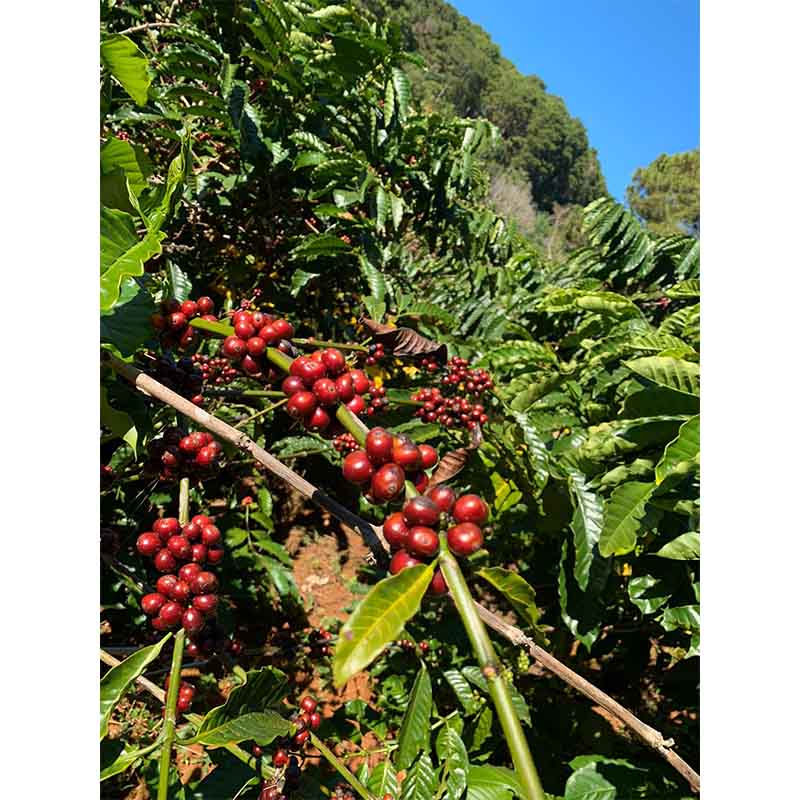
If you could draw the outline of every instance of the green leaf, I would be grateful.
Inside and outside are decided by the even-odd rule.
[[[677,299],[691,297],[689,298],[700,297],[700,282],[699,277],[685,280],[666,289],[665,293],[668,297]]]
[[[342,686],[356,673],[369,664],[383,650],[387,643],[397,638],[407,621],[417,613],[422,599],[433,576],[434,564],[410,567],[395,575],[382,580],[372,588],[366,597],[361,601],[340,632],[333,660],[334,685]]]
[[[571,551],[567,538],[562,544],[562,551],[558,576],[559,601],[562,619],[574,637],[590,651],[600,632],[604,619],[602,611],[604,607],[602,600],[602,592],[612,563],[607,560],[599,562],[593,570],[586,591],[581,591],[574,579],[574,565],[571,565]]]
[[[133,355],[153,334],[150,317],[157,310],[151,295],[131,277],[127,277],[122,282],[118,301],[109,312],[100,315],[100,341],[112,344],[123,357]]]
[[[404,211],[404,203],[402,198],[391,192],[389,194],[391,207],[392,224],[396,232],[398,230],[402,222]]]
[[[669,542],[665,545],[653,555],[663,558],[675,560],[695,560],[700,558],[700,537],[698,532],[694,531],[690,531],[681,535]]]
[[[389,212],[388,198],[387,194],[381,185],[379,184],[376,189],[376,229],[379,233],[385,231],[385,223]]]
[[[480,714],[475,724],[470,747],[470,751],[474,751],[479,750],[483,743],[488,739],[491,734],[493,719],[494,715],[491,706],[486,706]]]
[[[111,668],[103,677],[100,684],[100,739],[105,738],[111,712],[131,685],[144,671],[148,664],[157,658],[164,644],[172,637],[168,634],[154,645],[138,650],[118,665]]]
[[[520,427],[526,447],[526,456],[536,480],[537,485],[542,488],[547,482],[549,475],[549,454],[545,443],[541,435],[533,423],[529,415],[520,411],[512,411],[511,415]]]
[[[666,603],[671,596],[672,591],[666,587],[663,581],[651,575],[643,575],[630,580],[628,587],[628,593],[631,600],[645,615],[653,613]]]
[[[446,763],[446,774],[447,800],[459,800],[467,785],[467,777],[469,766],[469,761],[466,748],[457,731],[451,725],[446,725],[437,739],[437,755],[440,763]]]
[[[663,356],[651,356],[624,362],[625,366],[637,374],[656,384],[688,395],[699,396],[700,390],[699,378],[700,368],[698,364],[681,359]]]
[[[660,619],[660,621],[665,630],[669,631],[677,629],[683,629],[689,631],[700,629],[700,609],[699,604],[692,604],[665,609]]]
[[[485,579],[506,597],[518,613],[535,629],[541,614],[536,604],[535,590],[518,573],[499,567],[486,567],[477,571],[477,575]]]
[[[592,567],[599,555],[598,545],[603,527],[603,507],[600,498],[588,488],[586,476],[577,470],[568,469],[568,485],[573,502],[574,512],[570,525],[573,535],[575,551],[574,577],[580,589],[586,591]]]
[[[100,414],[101,424],[109,429],[112,434],[118,436],[132,448],[135,456],[137,451],[138,433],[134,420],[127,413],[113,408],[108,401],[107,388],[101,385],[100,390],[101,394],[100,401]]]
[[[387,793],[396,798],[398,791],[398,784],[396,771],[392,763],[388,759],[377,764],[370,775],[366,785],[371,794],[379,798],[383,798]]]
[[[670,474],[680,469],[685,465],[691,468],[699,463],[700,445],[700,419],[698,415],[683,424],[680,429],[676,438],[667,445],[661,459],[655,469],[655,481],[658,486]]]
[[[409,771],[402,783],[400,800],[432,800],[438,784],[437,773],[434,769],[431,759],[427,752],[423,752],[419,759]]]
[[[142,758],[157,749],[161,744],[159,740],[143,748],[135,749],[125,749],[123,742],[118,739],[112,740],[104,739],[101,743],[101,765],[100,778],[101,782],[132,767]]]
[[[592,763],[577,770],[567,780],[564,793],[564,800],[614,800],[617,796],[617,788],[597,772],[597,763]]]
[[[340,254],[349,251],[350,247],[335,234],[325,234],[305,237],[299,244],[294,247],[290,253],[290,259],[299,259],[312,260],[322,256],[326,256]]]
[[[115,34],[102,39],[100,47],[101,62],[137,104],[141,106],[146,104],[148,92],[151,82],[147,67],[147,58],[132,40],[122,34]]]
[[[477,366],[490,366],[497,370],[511,365],[540,363],[558,365],[558,358],[548,346],[533,341],[523,340],[514,340],[512,341],[505,341],[500,345],[486,352],[477,362]]]
[[[359,254],[359,264],[361,271],[365,278],[369,287],[372,297],[379,303],[384,300],[387,290],[387,282],[385,277],[380,270],[373,266],[363,254]]]
[[[398,117],[401,122],[405,121],[409,107],[411,95],[411,85],[408,77],[403,70],[397,67],[392,67],[392,82],[394,87],[397,113]]]
[[[646,505],[654,489],[654,484],[642,482],[627,482],[614,490],[605,507],[605,520],[599,543],[600,554],[606,557],[625,554],[632,551],[635,546]]]
[[[448,328],[454,328],[458,321],[448,312],[440,306],[430,302],[425,301],[421,301],[410,304],[401,313],[396,314],[398,320],[404,317],[427,318],[442,323]]]
[[[460,671],[454,669],[450,669],[443,672],[444,677],[450,685],[459,701],[467,714],[473,714],[478,708],[478,703],[469,684]]]
[[[319,277],[319,273],[308,272],[299,268],[293,273],[291,282],[290,293],[293,297],[297,297],[304,287],[312,280]]]
[[[101,257],[100,304],[102,312],[110,311],[118,300],[123,279],[128,276],[141,276],[144,272],[144,263],[161,252],[161,242],[166,234],[156,231],[150,231],[141,240],[137,234],[134,219],[130,214],[117,210],[103,207],[101,211],[100,230]]]
[[[428,752],[429,746],[430,718],[432,707],[432,691],[430,677],[423,662],[414,682],[409,699],[409,703],[404,714],[398,738],[398,745],[395,762],[398,769],[407,769],[420,751]]]
[[[513,794],[523,799],[526,795],[514,771],[509,768],[484,765],[480,766],[470,765],[468,772],[467,800],[511,800]]]
[[[185,744],[201,744],[208,748],[221,747],[247,740],[252,740],[262,746],[270,744],[274,739],[280,736],[285,736],[290,732],[291,724],[274,711],[247,713],[225,721],[214,727],[204,727],[196,736],[185,742]]]
[[[531,726],[530,712],[525,700],[510,680],[504,679],[510,693],[512,705],[521,721]],[[488,694],[489,685],[480,668],[476,666],[467,666],[462,668],[461,672],[471,683]]]
[[[192,290],[192,283],[187,274],[181,270],[179,266],[172,261],[168,259],[166,271],[168,286],[168,296],[177,300],[182,303],[189,298]]]
[[[289,724],[270,709],[279,708],[286,693],[287,681],[283,672],[272,667],[263,667],[246,673],[246,681],[232,690],[225,703],[210,710],[203,719],[192,742],[213,746],[222,746],[254,737],[259,744],[267,744],[283,732],[283,727]],[[245,735],[247,731],[254,731],[256,735]]]

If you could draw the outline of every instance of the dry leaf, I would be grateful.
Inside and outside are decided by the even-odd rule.
[[[447,359],[447,346],[429,339],[410,328],[404,327],[392,327],[375,321],[366,317],[361,317],[360,321],[371,333],[376,343],[382,344],[387,352],[395,356],[407,356],[426,355],[434,358],[441,363],[445,363]]]
[[[483,441],[482,433],[480,425],[476,425],[471,434],[471,440],[469,445],[447,453],[441,458],[438,466],[429,481],[429,488],[438,484],[445,483],[459,473],[465,466],[471,451],[477,449]]]

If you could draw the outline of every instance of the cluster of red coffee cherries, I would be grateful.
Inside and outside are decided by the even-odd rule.
[[[205,628],[206,618],[216,615],[218,582],[215,574],[202,568],[204,564],[217,565],[224,556],[221,533],[207,515],[195,515],[182,529],[177,518],[160,518],[153,523],[152,530],[142,533],[136,541],[136,548],[141,555],[152,559],[154,568],[162,574],[156,582],[156,591],[144,596],[141,601],[142,611],[150,617],[153,628],[159,631],[171,630],[181,625],[190,637],[196,637]]]
[[[389,568],[390,574],[396,574],[408,567],[428,562],[439,553],[439,528],[443,518],[455,522],[447,531],[447,546],[455,556],[465,557],[477,552],[483,545],[483,534],[480,526],[488,520],[489,508],[482,498],[474,494],[466,494],[456,499],[453,489],[444,485],[436,485],[428,494],[408,499],[401,511],[392,513],[384,520],[383,529],[384,537],[394,553]],[[437,568],[430,585],[430,593],[443,594],[447,592],[447,585],[441,572]]]
[[[372,366],[385,357],[384,345],[381,343],[376,343],[368,346],[367,355],[364,363],[368,366]]]
[[[177,700],[176,709],[179,713],[186,713],[190,711],[195,694],[195,687],[191,684],[182,680],[180,683]],[[164,690],[168,692],[171,677],[167,674],[164,684]]]
[[[424,388],[412,395],[411,399],[424,404],[415,412],[415,416],[425,421],[438,423],[448,428],[461,427],[472,430],[479,424],[484,424],[489,420],[483,405],[477,403],[472,405],[465,397],[444,397],[438,387]]]
[[[294,328],[288,321],[260,311],[238,310],[232,316],[234,334],[227,337],[223,342],[222,351],[225,357],[239,366],[245,374],[251,377],[264,376],[267,381],[274,381],[280,374],[270,364],[266,358],[265,353],[268,347],[277,347],[282,341],[291,339],[294,334]],[[291,349],[287,342],[283,349]]]
[[[353,414],[364,414],[368,408],[363,396],[374,387],[364,372],[358,369],[349,370],[343,354],[335,348],[328,348],[297,357],[291,364],[289,373],[280,386],[289,399],[285,408],[289,415],[302,422],[306,429],[316,432],[326,431],[331,424],[335,406],[342,402]]]
[[[372,503],[381,504],[397,500],[405,493],[405,479],[411,480],[420,493],[427,487],[428,477],[425,471],[432,468],[438,462],[438,454],[434,448],[427,444],[416,445],[408,436],[394,435],[382,428],[375,427],[367,434],[364,449],[358,449],[345,456],[342,469],[343,475],[347,481],[360,485],[368,501]]]
[[[159,334],[162,349],[171,349],[175,347],[185,349],[194,343],[200,337],[201,332],[189,324],[190,320],[198,317],[204,320],[217,322],[217,318],[214,314],[214,301],[209,297],[204,296],[195,301],[188,299],[182,303],[173,298],[161,303],[161,312],[151,315],[151,323],[153,327]]]
[[[222,446],[208,432],[196,432],[188,434],[176,427],[167,427],[161,436],[154,439],[148,445],[149,459],[145,462],[144,471],[149,474],[158,474],[161,480],[171,480],[182,476],[199,477],[205,476],[218,460],[222,452]]]
[[[494,384],[490,374],[486,370],[470,368],[468,360],[454,356],[448,362],[446,367],[447,373],[442,380],[443,386],[463,387],[463,391],[476,397],[493,388]]]
[[[333,438],[333,446],[339,453],[348,453],[353,452],[359,449],[359,445],[355,438],[348,432],[346,432]]]
[[[229,384],[241,374],[227,359],[218,356],[214,357],[199,353],[195,353],[191,357],[199,372],[203,382],[217,386],[223,386]],[[200,403],[193,401],[196,405],[200,405]]]

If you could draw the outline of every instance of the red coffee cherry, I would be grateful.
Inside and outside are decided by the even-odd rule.
[[[334,377],[341,374],[346,368],[346,361],[344,355],[338,350],[334,348],[328,348],[322,351],[322,362],[325,366],[329,374]]]
[[[217,595],[213,594],[205,594],[201,595],[196,595],[192,601],[192,606],[204,614],[212,615],[216,612],[218,601]]]
[[[232,322],[234,326],[242,322],[251,322],[252,318],[251,313],[245,310],[237,310],[232,316]]]
[[[424,494],[427,488],[429,481],[427,474],[424,471],[421,470],[408,474],[407,479],[411,481],[419,494]]]
[[[203,613],[194,608],[190,608],[184,611],[181,620],[182,626],[187,633],[192,634],[198,633],[204,627],[205,621]]]
[[[449,513],[455,503],[456,497],[454,490],[450,487],[445,485],[437,485],[430,490],[426,495],[440,508],[443,513]]]
[[[405,550],[400,550],[396,552],[391,560],[389,568],[389,572],[393,575],[397,574],[404,569],[421,564],[423,562],[412,556]]]
[[[435,466],[438,461],[438,453],[432,446],[425,444],[418,445],[421,456],[421,462],[422,469],[430,469]]]
[[[142,555],[149,557],[153,556],[161,549],[162,545],[160,537],[156,534],[152,532],[142,533],[137,539],[136,544],[137,551]]]
[[[369,379],[363,371],[358,369],[350,370],[349,374],[352,380],[354,389],[357,394],[364,394],[370,389],[370,383]]]
[[[186,645],[185,650],[188,656],[195,658],[200,655],[200,649],[196,642],[190,641]]]
[[[354,390],[352,379],[349,374],[338,375],[335,381],[338,397],[341,402],[348,403],[355,397],[355,388]]]
[[[366,437],[365,448],[370,460],[376,465],[386,464],[392,460],[392,454],[394,443],[392,435],[382,428],[378,427],[370,430]]]
[[[349,411],[356,415],[362,414],[366,408],[366,404],[361,395],[356,394],[350,401],[345,404]]]
[[[217,459],[218,451],[210,446],[207,446],[200,449],[195,458],[195,463],[200,466],[207,466],[211,464]]]
[[[182,452],[192,454],[199,450],[202,445],[198,444],[197,439],[190,435],[187,435],[180,440],[179,447]]]
[[[170,314],[167,320],[169,327],[174,331],[179,331],[185,328],[188,323],[186,315],[179,311]]]
[[[171,573],[177,565],[177,562],[174,556],[168,549],[165,548],[158,551],[154,558],[154,566],[157,571],[164,573]]]
[[[243,356],[241,363],[241,368],[247,375],[254,376],[260,374],[261,370],[261,366],[249,353]]]
[[[218,586],[218,582],[216,577],[213,573],[206,571],[202,571],[192,578],[190,585],[194,594],[198,595],[216,593]]]
[[[259,337],[264,339],[268,346],[276,346],[280,349],[281,345],[280,340],[280,336],[273,323],[266,323],[258,332]]]
[[[324,364],[307,356],[300,356],[293,361],[290,370],[290,374],[301,378],[307,387],[311,387],[319,379],[325,377],[326,370]]]
[[[164,624],[170,627],[173,627],[179,623],[185,609],[177,602],[171,601],[164,604],[160,609],[158,617],[162,620]]]
[[[420,525],[432,527],[436,525],[439,521],[441,513],[441,509],[431,498],[423,496],[419,496],[410,499],[404,504],[402,513],[405,520],[409,526]]]
[[[255,326],[248,320],[242,320],[234,325],[234,329],[235,335],[241,339],[246,340],[255,335]]]
[[[311,712],[309,722],[311,729],[316,730],[320,727],[322,719],[320,714],[316,712]]]
[[[184,537],[190,541],[196,541],[201,535],[202,530],[200,526],[192,522],[190,522],[182,528],[181,533]]]
[[[158,612],[168,599],[163,594],[159,593],[150,593],[142,597],[141,604],[142,611],[148,616],[152,616],[158,613]]]
[[[207,547],[218,544],[222,541],[222,535],[219,529],[214,525],[208,525],[201,529],[201,540]]]
[[[205,562],[207,555],[207,549],[205,545],[201,543],[196,543],[192,545],[191,560],[200,564]]]
[[[317,701],[311,697],[307,696],[302,698],[299,705],[301,709],[305,712],[311,713],[315,711],[317,707]]]
[[[422,557],[433,557],[439,550],[439,540],[435,531],[428,527],[424,526],[414,526],[409,530],[407,548],[409,553],[415,556]]]
[[[281,385],[282,391],[289,397],[301,391],[305,391],[305,385],[303,381],[300,377],[293,375],[288,375],[283,381]]]
[[[214,310],[214,302],[210,297],[205,296],[198,298],[197,303],[198,308],[201,314],[213,314]]]
[[[289,761],[289,757],[285,750],[277,750],[273,755],[272,762],[274,766],[279,768],[287,765]]]
[[[199,307],[198,303],[190,299],[187,299],[182,303],[181,308],[182,313],[188,318],[190,319],[196,316],[199,312]]]
[[[339,398],[335,382],[328,378],[321,378],[313,384],[313,391],[321,405],[326,406],[332,406],[339,402]]]
[[[247,350],[245,341],[237,336],[232,335],[227,337],[224,341],[222,349],[225,356],[231,360],[238,361],[246,354]]]
[[[394,512],[385,519],[383,525],[383,532],[386,539],[391,548],[396,550],[405,548],[408,538],[408,527],[401,512]]]
[[[187,538],[181,535],[174,535],[169,538],[167,542],[167,549],[178,559],[183,560],[187,560],[191,557],[192,551],[192,546]]]
[[[184,604],[188,601],[191,595],[190,584],[184,580],[177,580],[171,587],[168,593],[169,598],[174,601],[179,603]]]
[[[310,737],[310,734],[308,730],[302,730],[295,735],[293,740],[295,745],[298,747],[302,746],[307,742]]]
[[[406,471],[413,472],[421,467],[421,454],[417,446],[410,442],[399,442],[395,441],[392,452],[392,460]]]
[[[207,525],[213,524],[211,518],[206,515],[202,514],[198,514],[191,518],[191,523],[197,525],[201,528]],[[204,441],[204,445],[210,443],[210,435],[206,435],[208,436],[208,440]]]
[[[271,324],[279,339],[291,339],[294,335],[294,328],[286,319],[276,319]]]
[[[478,495],[472,494],[468,494],[460,497],[456,502],[453,508],[452,514],[456,522],[468,522],[480,525],[486,522],[488,518],[489,512],[488,506]]]
[[[259,336],[253,336],[247,340],[246,346],[248,354],[252,357],[258,357],[262,355],[266,349],[267,343],[264,339]]]
[[[201,565],[195,562],[191,562],[184,565],[180,568],[178,575],[179,579],[186,582],[191,586],[191,580],[202,571]]]
[[[438,595],[446,594],[448,590],[447,584],[441,571],[437,568],[429,585],[429,591],[431,594]]]
[[[389,463],[382,466],[374,475],[371,482],[370,490],[372,495],[378,503],[382,503],[389,502],[399,497],[404,491],[405,474],[402,468],[393,463]]]
[[[483,543],[483,537],[480,528],[472,522],[464,522],[451,527],[447,534],[447,540],[448,546],[455,555],[462,556],[468,556],[474,553],[482,547]]]
[[[207,548],[206,559],[209,564],[214,565],[218,564],[224,556],[224,548],[218,545]]]
[[[274,320],[274,316],[258,311],[254,311],[251,315],[251,322],[257,330],[262,328]]]
[[[331,422],[331,417],[322,407],[317,406],[309,417],[304,422],[305,429],[315,432],[321,432],[328,428]]]
[[[178,582],[178,578],[173,574],[167,574],[159,577],[156,583],[157,592],[165,596],[169,596],[174,585]]]
[[[159,615],[151,619],[151,624],[154,629],[158,631],[163,632],[169,630],[171,626],[167,625],[163,619]]]
[[[170,536],[179,532],[180,528],[179,521],[175,518],[162,518],[156,520],[153,524],[153,531],[159,535],[165,542]]]
[[[342,472],[346,480],[352,483],[363,484],[371,480],[373,476],[373,467],[369,458],[364,450],[356,450],[345,457],[343,461]]]
[[[300,419],[308,417],[312,414],[317,404],[317,398],[312,392],[306,391],[301,391],[292,395],[289,399],[286,406],[286,410],[289,415],[296,419]]]

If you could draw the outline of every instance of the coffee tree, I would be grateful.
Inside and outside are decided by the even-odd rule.
[[[682,797],[699,790],[699,777],[677,751],[696,761],[699,641],[699,249],[690,237],[655,238],[613,200],[597,200],[583,211],[587,246],[559,264],[548,262],[487,207],[482,158],[498,135],[489,122],[422,113],[411,104],[407,54],[393,32],[353,6],[274,0],[240,5],[185,3],[103,4],[101,41],[101,581],[102,597],[101,794],[115,798],[146,789],[151,797],[352,797],[414,800],[506,798]],[[311,629],[286,533],[300,515],[313,529],[347,526],[367,547],[348,619]],[[348,691],[366,675],[367,697]]]

